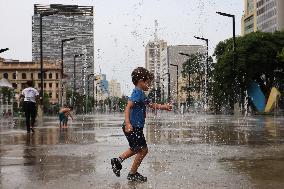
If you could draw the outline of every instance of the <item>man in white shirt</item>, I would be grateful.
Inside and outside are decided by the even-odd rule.
[[[30,133],[30,131],[34,132],[34,128],[36,113],[36,102],[38,101],[39,93],[34,87],[33,89],[33,81],[29,80],[31,81],[27,81],[27,85],[28,87],[23,90],[21,94],[22,95],[24,96],[24,109],[26,120],[26,122],[27,132]]]

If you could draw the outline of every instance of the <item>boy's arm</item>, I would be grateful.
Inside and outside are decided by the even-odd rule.
[[[74,119],[71,113],[72,112],[68,112],[68,114],[71,118],[73,120]]]
[[[168,104],[164,104],[164,105],[156,103],[151,103],[150,102],[149,107],[153,109],[157,109],[171,111],[172,109],[172,105]]]
[[[133,129],[130,122],[130,109],[133,107],[134,103],[132,101],[128,101],[127,105],[125,109],[125,124],[126,124],[125,128],[125,132],[127,133],[133,131]]]

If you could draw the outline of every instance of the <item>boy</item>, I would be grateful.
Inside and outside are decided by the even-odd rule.
[[[64,107],[61,108],[59,112],[59,117],[60,125],[60,129],[62,125],[63,127],[61,128],[68,128],[67,124],[68,120],[68,116],[70,116],[73,121],[73,118],[70,112],[72,109],[72,107],[68,108],[68,107],[65,103]]]
[[[170,105],[164,105],[153,103],[149,103],[145,94],[144,91],[148,91],[150,84],[154,77],[149,71],[142,67],[138,67],[131,73],[132,81],[135,86],[131,96],[125,109],[125,122],[122,128],[125,135],[129,143],[130,148],[119,156],[120,157],[111,159],[111,163],[113,171],[116,176],[120,177],[120,171],[122,167],[121,163],[126,159],[136,154],[135,158],[130,171],[127,177],[128,180],[133,181],[139,181],[143,182],[147,181],[147,177],[145,177],[138,173],[137,170],[141,163],[144,158],[148,152],[147,144],[143,132],[143,128],[145,123],[146,111],[146,104],[151,108],[156,109],[166,110],[170,111],[173,107]]]

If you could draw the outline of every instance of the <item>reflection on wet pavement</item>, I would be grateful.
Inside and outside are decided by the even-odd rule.
[[[26,134],[23,120],[15,120],[15,124],[0,126],[0,188],[144,188],[282,188],[284,184],[284,118],[269,116],[240,117],[213,115],[177,115],[169,113],[155,115],[149,114],[145,132],[150,151],[140,168],[140,172],[149,177],[147,183],[138,183],[128,182],[126,178],[132,159],[124,161],[121,178],[115,177],[109,165],[110,158],[117,156],[127,148],[127,142],[121,130],[121,125],[124,116],[119,114],[111,115],[77,116],[75,121],[71,122],[68,129],[59,130],[56,116],[45,118],[43,125],[38,125],[34,134]]]

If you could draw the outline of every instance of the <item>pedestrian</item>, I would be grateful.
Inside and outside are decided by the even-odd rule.
[[[30,80],[26,82],[27,87],[22,91],[21,96],[22,97],[24,97],[23,109],[25,113],[26,123],[27,133],[30,133],[30,131],[34,132],[35,120],[37,113],[36,103],[38,102],[39,97],[39,93],[34,87],[34,82],[31,80]]]
[[[167,110],[170,111],[172,110],[172,106],[168,104],[163,105],[155,103],[151,103],[145,95],[144,91],[148,91],[150,86],[151,82],[154,78],[153,74],[146,69],[142,67],[137,67],[131,74],[133,83],[135,87],[125,109],[125,120],[122,129],[128,141],[129,145],[129,149],[124,152],[117,158],[112,158],[111,163],[112,169],[116,176],[120,177],[120,171],[122,168],[122,162],[126,159],[134,155],[136,155],[129,173],[127,179],[131,181],[139,181],[143,182],[147,181],[147,177],[143,176],[137,172],[137,170],[146,154],[148,153],[148,149],[143,130],[145,122],[146,112],[146,105],[153,109]]]
[[[59,110],[59,119],[60,129],[61,127],[64,128],[68,128],[67,122],[68,124],[68,117],[70,116],[73,121],[73,115],[72,117],[71,112],[73,108],[72,107],[68,107],[66,104]]]

